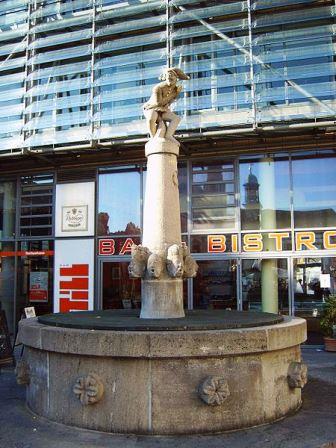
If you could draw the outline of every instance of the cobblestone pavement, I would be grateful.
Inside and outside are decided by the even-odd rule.
[[[25,392],[24,387],[16,384],[13,368],[2,368],[0,375],[0,448],[134,448],[262,448],[319,448],[325,445],[323,448],[336,446],[336,353],[327,353],[321,350],[310,348],[303,348],[303,357],[309,368],[309,381],[303,392],[303,406],[300,412],[274,424],[235,432],[211,436],[180,436],[176,437],[142,436],[125,436],[108,434],[76,429],[53,423],[33,415],[26,409],[24,398]]]

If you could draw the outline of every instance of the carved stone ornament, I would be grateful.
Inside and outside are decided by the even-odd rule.
[[[307,382],[308,377],[307,374],[307,367],[304,363],[300,362],[291,362],[288,369],[288,383],[290,388],[303,388]]]
[[[144,277],[146,271],[147,263],[148,258],[150,254],[149,250],[145,247],[140,245],[132,245],[131,250],[131,255],[132,259],[128,267],[128,271],[131,278],[140,278]]]
[[[198,392],[199,397],[207,404],[211,406],[218,406],[222,404],[230,395],[228,384],[224,377],[213,376],[209,376],[199,385]]]
[[[182,277],[183,275],[184,268],[183,251],[182,245],[174,244],[168,248],[167,259],[167,270],[169,275],[174,278]]]
[[[96,374],[90,374],[85,377],[79,377],[73,387],[73,391],[76,396],[81,401],[82,405],[89,405],[94,404],[100,401],[102,397],[104,392],[104,388],[103,384],[101,380]]]
[[[164,261],[162,257],[158,254],[153,253],[148,257],[147,268],[148,276],[151,278],[159,278],[164,268]]]
[[[189,255],[188,254],[185,258],[184,263],[184,271],[183,276],[187,278],[194,278],[197,274],[198,269],[198,265],[194,259]]]
[[[28,385],[30,382],[30,375],[29,366],[26,362],[25,360],[19,360],[16,365],[15,370],[15,372],[17,384],[22,385]]]

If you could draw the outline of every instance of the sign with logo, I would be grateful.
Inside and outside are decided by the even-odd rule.
[[[87,231],[88,227],[88,205],[79,205],[75,206],[62,206],[62,232],[70,232],[83,231]]]
[[[247,253],[252,252],[272,251],[279,252],[287,250],[303,251],[330,250],[336,250],[336,230],[318,231],[294,231],[294,246],[292,249],[292,237],[291,232],[286,231],[255,233],[244,233],[241,237],[241,252]],[[207,235],[207,253],[223,253],[227,252],[238,253],[238,234],[225,235],[221,234],[215,234],[213,235]],[[202,237],[197,237],[199,241]],[[198,252],[193,249],[192,252]]]
[[[42,271],[30,271],[29,286],[29,302],[48,302],[48,272]]]
[[[93,310],[94,302],[93,296],[94,292],[94,239],[79,239],[73,240],[65,239],[55,241],[55,269],[54,302],[54,312],[65,312]]]
[[[60,184],[56,185],[55,225],[55,237],[90,236],[94,236],[95,208],[95,182],[82,182],[80,183],[74,183]]]

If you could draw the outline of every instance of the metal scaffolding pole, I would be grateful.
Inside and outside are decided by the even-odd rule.
[[[168,68],[172,67],[173,63],[172,46],[173,45],[172,38],[172,33],[171,12],[171,5],[170,0],[165,0],[166,4],[166,42],[167,62],[167,68]]]
[[[95,36],[96,32],[96,0],[92,0],[92,25],[91,48],[91,77],[90,81],[91,85],[90,94],[90,124],[91,144],[93,147],[94,133],[95,128],[94,123],[94,117],[95,111],[94,102],[95,90],[94,86],[95,78],[95,50],[96,40]]]
[[[253,47],[252,24],[252,19],[251,0],[247,0],[248,23],[249,37],[249,59],[250,71],[251,93],[252,108],[253,118],[253,127],[256,128],[257,126],[257,115],[256,92],[256,87],[254,77],[253,53]]]

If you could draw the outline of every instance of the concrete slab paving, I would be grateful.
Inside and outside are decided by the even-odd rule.
[[[67,427],[62,425],[53,423],[34,415],[28,411],[25,405],[25,388],[16,384],[14,372],[10,367],[2,368],[0,375],[0,448],[153,448],[265,448],[320,448],[323,444],[336,443],[336,353],[328,353],[317,349],[303,348],[303,357],[309,368],[309,381],[303,392],[303,407],[298,413],[273,424],[241,431],[210,436],[200,436],[196,435],[172,437],[128,436],[107,434]]]

